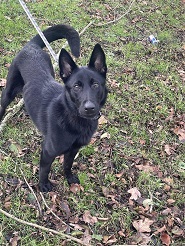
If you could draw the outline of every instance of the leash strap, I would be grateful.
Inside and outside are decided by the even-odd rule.
[[[33,25],[37,31],[41,38],[45,44],[49,51],[56,63],[58,63],[58,59],[56,54],[55,53],[47,40],[39,27],[36,22],[29,10],[24,2],[25,1],[19,0],[20,3],[27,15]]]

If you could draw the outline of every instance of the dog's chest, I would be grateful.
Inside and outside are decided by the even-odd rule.
[[[97,126],[98,125],[94,122],[90,124],[81,125],[79,128],[78,138],[77,136],[75,143],[76,144],[80,146],[83,146],[88,144],[90,141],[92,136],[96,130]]]

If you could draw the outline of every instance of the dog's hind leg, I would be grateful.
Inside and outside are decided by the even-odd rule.
[[[0,115],[0,121],[1,121],[5,113],[7,107],[14,99],[18,93],[22,92],[23,86],[24,86],[24,82],[21,75],[19,71],[16,67],[16,66],[12,64],[14,66],[11,66],[8,74],[7,79],[6,87],[2,92],[1,98]]]
[[[64,154],[64,173],[67,179],[69,185],[73,183],[75,183],[79,184],[80,182],[77,176],[73,174],[71,170],[74,159],[79,150],[79,148],[72,148],[72,149],[68,151],[68,152]]]

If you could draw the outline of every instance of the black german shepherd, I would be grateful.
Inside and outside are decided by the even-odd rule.
[[[60,53],[59,60],[60,75],[64,82],[64,86],[55,81],[53,67],[49,55],[41,49],[45,46],[39,35],[37,35],[26,44],[24,48],[20,51],[11,64],[7,78],[6,88],[3,90],[1,98],[0,121],[4,115],[6,108],[13,100],[18,93],[23,92],[23,96],[26,109],[31,118],[43,136],[42,150],[41,152],[39,174],[39,187],[41,191],[46,192],[50,191],[52,187],[48,177],[52,163],[57,156],[64,154],[64,172],[69,184],[75,183],[79,183],[78,177],[73,174],[71,170],[74,158],[81,147],[88,144],[97,127],[101,108],[105,103],[107,96],[106,79],[107,65],[106,67],[105,55],[100,45],[96,44],[92,53],[88,66],[78,67],[66,50],[62,49]],[[73,54],[78,58],[80,54],[80,39],[78,34],[71,26],[61,24],[49,28],[43,32],[48,42],[63,38],[67,39]]]

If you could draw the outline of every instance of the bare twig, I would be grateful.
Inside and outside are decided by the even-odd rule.
[[[84,32],[93,24],[94,24],[94,21],[91,21],[80,33],[79,35],[81,35],[79,36],[83,35]]]
[[[9,218],[10,218],[22,224],[27,225],[32,227],[37,228],[41,230],[55,234],[61,236],[63,238],[65,238],[71,240],[80,244],[80,245],[84,245],[87,246],[87,244],[86,244],[82,241],[74,237],[64,233],[60,232],[57,231],[49,228],[47,228],[43,226],[41,226],[37,224],[25,221],[16,217],[15,216],[8,213],[2,209],[0,207],[0,212]],[[90,246],[89,244],[88,246]]]
[[[39,215],[42,215],[42,210],[40,204],[36,195],[32,188],[29,184],[25,177],[23,172],[21,168],[19,168],[20,171],[26,183],[33,195],[37,203],[39,211]]]
[[[42,193],[40,191],[40,195],[46,207],[52,214],[53,216],[54,214],[54,218],[55,217],[65,225],[69,226],[67,225],[69,224],[67,224],[62,220],[61,219],[61,218],[56,215],[48,205],[46,202],[44,197]]]
[[[133,0],[130,5],[126,12],[118,18],[108,22],[104,23],[94,24],[94,26],[100,27],[111,24],[118,22],[120,20],[129,13],[135,1],[136,0]]]
[[[16,113],[20,111],[20,110],[23,106],[24,102],[22,98],[18,103],[19,104],[14,105],[10,112],[7,114],[3,120],[0,125],[0,133],[1,133],[6,125],[7,121],[13,117]]]

